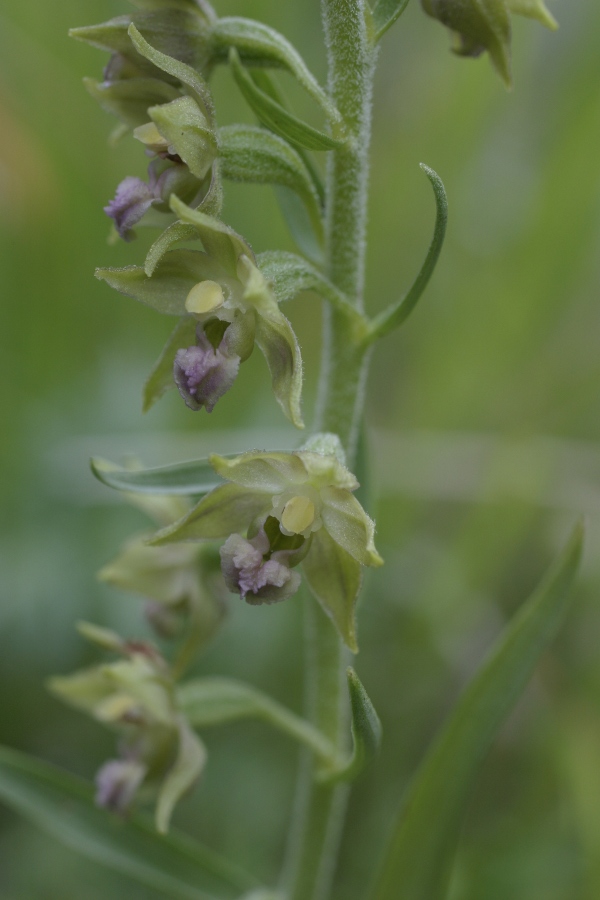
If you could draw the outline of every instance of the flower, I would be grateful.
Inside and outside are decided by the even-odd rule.
[[[439,20],[454,33],[453,51],[459,55],[477,57],[487,50],[496,69],[507,86],[511,87],[511,33],[510,12],[518,14],[538,21],[551,29],[555,29],[558,25],[545,6],[543,0],[421,0],[424,11],[430,16]]]
[[[354,607],[361,583],[361,566],[378,566],[383,563],[374,545],[374,524],[352,493],[360,485],[343,463],[341,449],[335,436],[319,436],[301,450],[290,452],[251,452],[229,459],[215,455],[209,458],[212,467],[226,482],[209,492],[183,519],[157,533],[151,543],[156,546],[180,541],[227,539],[221,550],[222,569],[227,585],[252,604],[286,599],[298,589],[299,582],[289,570],[300,563],[309,586],[351,649],[356,650]],[[325,437],[333,452],[316,451],[315,446],[323,447]]]
[[[253,250],[243,238],[218,219],[190,207],[172,195],[170,205],[180,219],[158,239],[149,253],[145,268],[99,269],[96,274],[121,292],[143,302],[164,313],[182,317],[150,377],[151,393],[147,407],[171,384],[176,384],[187,405],[197,410],[203,407],[210,411],[218,400],[233,384],[239,367],[251,354],[256,343],[264,355],[270,370],[274,393],[284,412],[297,427],[303,427],[300,406],[302,383],[302,362],[297,340],[289,322],[280,310],[271,288],[257,266]],[[170,249],[176,242],[202,240],[206,252],[183,249]]]
[[[120,654],[122,658],[115,662],[86,669],[64,677],[54,677],[49,684],[50,689],[64,701],[92,715],[99,721],[116,730],[120,734],[119,758],[110,760],[101,767],[96,776],[96,804],[123,815],[129,811],[142,785],[154,786],[157,791],[156,824],[160,833],[166,833],[175,803],[195,784],[204,767],[206,755],[203,745],[177,707],[175,689],[167,664],[152,645],[142,642],[125,642],[112,632],[84,624],[80,631],[104,648]]]

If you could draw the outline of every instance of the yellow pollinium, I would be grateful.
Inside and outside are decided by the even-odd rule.
[[[305,496],[295,496],[286,503],[281,514],[281,523],[286,530],[295,534],[301,534],[312,525],[315,519],[315,506],[312,500]]]
[[[185,307],[188,312],[194,314],[206,314],[216,309],[222,305],[225,299],[221,286],[216,282],[207,280],[197,284],[192,288],[187,297],[185,303]]]
[[[150,122],[135,128],[133,132],[134,137],[143,143],[148,146],[168,146],[168,142],[159,131],[154,122]]]

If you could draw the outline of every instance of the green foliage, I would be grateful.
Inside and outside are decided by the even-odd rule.
[[[512,621],[453,710],[448,722],[424,761],[409,790],[385,860],[382,874],[374,895],[379,900],[442,900],[447,897],[451,868],[464,811],[479,767],[500,727],[531,676],[541,655],[555,636],[568,610],[572,585],[578,569],[582,551],[583,528],[580,524],[575,530],[567,546],[539,586]]]

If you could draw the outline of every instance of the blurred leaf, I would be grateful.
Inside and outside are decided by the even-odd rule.
[[[205,494],[221,483],[222,479],[217,475],[207,459],[196,460],[154,468],[127,469],[103,459],[95,458],[91,462],[92,471],[97,478],[106,485],[121,491],[157,494],[173,494],[194,495]]]
[[[276,101],[266,94],[255,82],[242,65],[236,50],[232,48],[230,52],[230,62],[235,79],[244,97],[262,123],[264,125],[291,143],[310,150],[329,150],[343,147],[344,143],[316,129],[302,121],[286,110]]]
[[[375,42],[379,41],[385,33],[397,20],[408,5],[409,0],[378,0],[372,14],[373,24],[375,33],[374,38]]]
[[[48,764],[7,748],[0,748],[0,799],[51,836],[83,856],[131,878],[149,888],[163,892],[168,896],[180,900],[212,900],[214,894],[230,897],[256,886],[255,880],[211,851],[181,834],[172,833],[167,837],[158,835],[149,820],[141,816],[132,816],[127,823],[94,806],[92,787],[81,780]]]
[[[353,751],[349,761],[342,769],[322,779],[327,783],[341,781],[354,781],[370,763],[374,761],[380,750],[382,731],[380,721],[371,701],[353,668],[349,667],[346,674],[349,688],[352,720]]]
[[[383,337],[403,324],[415,307],[426,288],[429,281],[435,269],[444,241],[446,231],[448,215],[448,204],[445,189],[442,181],[434,171],[422,163],[422,168],[432,185],[436,203],[436,219],[433,238],[423,265],[408,293],[398,302],[373,319],[371,327],[371,334],[373,338]]]
[[[528,681],[542,653],[555,636],[569,607],[569,593],[578,568],[582,550],[583,526],[578,525],[566,547],[534,593],[515,616],[458,702],[449,720],[424,761],[409,790],[385,860],[374,898],[378,900],[442,900],[446,897],[453,859],[462,821],[476,773],[498,730]]]
[[[181,685],[177,691],[178,706],[192,726],[202,728],[250,718],[260,719],[308,747],[314,752],[330,767],[339,764],[335,748],[321,732],[308,722],[262,692],[246,683],[226,678],[211,677],[190,681]]]
[[[204,745],[192,730],[183,717],[179,724],[179,747],[177,757],[173,765],[169,770],[161,786],[158,797],[156,811],[156,826],[158,831],[164,835],[168,832],[173,811],[177,803],[191,788],[200,776],[205,766],[207,754]]]
[[[320,249],[324,239],[322,219],[319,200],[310,175],[298,152],[280,137],[264,129],[242,125],[235,125],[219,129],[219,147],[223,177],[235,181],[277,185],[291,190],[295,200],[297,195],[303,215],[302,233],[307,230],[317,253],[323,253]],[[296,234],[297,214],[290,225],[292,233]]]

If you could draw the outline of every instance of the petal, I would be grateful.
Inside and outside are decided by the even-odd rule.
[[[355,606],[361,583],[361,565],[334,541],[325,529],[322,528],[314,534],[310,550],[302,564],[305,577],[310,589],[336,627],[342,639],[353,652],[358,652],[355,623]]]
[[[335,487],[326,487],[321,490],[321,496],[324,505],[321,513],[324,525],[327,530],[336,543],[353,556],[359,563],[369,566],[379,566],[383,564],[383,560],[376,551],[374,544],[374,524],[355,497],[346,490]]]
[[[237,277],[237,262],[240,255],[246,255],[254,259],[254,255],[248,244],[234,231],[218,219],[191,208],[180,201],[176,196],[171,199],[171,207],[181,221],[187,224],[194,226],[207,254],[217,261],[227,270],[228,274]]]
[[[216,137],[205,116],[191,97],[181,97],[169,103],[151,107],[148,112],[152,120],[178,156],[184,161],[193,175],[202,181],[217,155]]]
[[[256,342],[265,357],[271,374],[273,391],[285,414],[297,428],[304,428],[300,407],[303,374],[301,354],[297,339],[289,322],[279,310],[279,308],[267,311],[259,310],[256,319]]]
[[[254,518],[268,511],[271,506],[271,497],[262,490],[250,490],[236,484],[227,484],[219,486],[200,501],[189,514],[171,526],[158,532],[151,541],[151,545],[157,545],[180,541],[214,540],[227,537],[231,534],[245,530]]]
[[[301,484],[307,481],[307,473],[302,461],[297,453],[281,452],[260,452],[250,451],[232,459],[228,459],[214,454],[210,458],[210,462],[217,474],[229,481],[248,489],[264,492],[271,495],[278,494],[296,484]],[[268,507],[271,508],[271,497],[269,497]]]
[[[185,301],[191,289],[202,280],[217,280],[223,270],[218,266],[205,254],[198,251],[186,250],[176,250],[166,253],[154,270],[153,276],[149,278],[142,267],[132,266],[121,268],[96,269],[97,279],[104,280],[118,291],[139,301],[164,314],[181,316],[186,315]]]
[[[159,793],[156,810],[156,827],[160,833],[165,834],[168,830],[172,813],[176,804],[193,786],[202,772],[206,761],[206,751],[204,745],[192,730],[186,721],[182,718],[179,724],[179,748],[176,760],[165,779]]]

